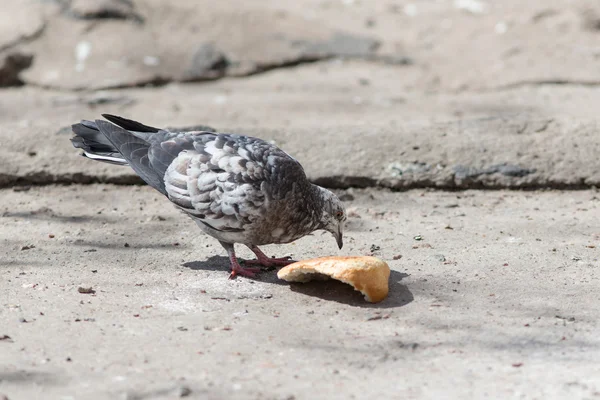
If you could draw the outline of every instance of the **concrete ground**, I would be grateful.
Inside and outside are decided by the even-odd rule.
[[[540,2],[467,0],[405,1],[320,0],[251,2],[195,0],[72,1],[3,0],[0,34],[0,399],[298,399],[591,399],[600,398],[600,205],[599,68],[600,7],[584,0],[551,0]],[[100,117],[100,113],[112,113],[162,127],[188,128],[201,124],[271,140],[302,162],[311,181],[338,190],[350,213],[344,249],[339,251],[332,236],[318,232],[288,245],[265,247],[267,254],[302,259],[331,255],[375,255],[387,261],[392,269],[389,298],[371,305],[349,286],[334,281],[292,285],[277,279],[275,270],[265,271],[256,279],[229,280],[224,250],[152,189],[142,185],[132,170],[85,160],[70,144],[70,123]],[[240,247],[241,257],[252,256]]]
[[[599,196],[596,191],[548,192],[467,191],[454,193],[419,190],[401,193],[373,190],[346,191],[350,216],[345,249],[339,252],[330,234],[316,234],[285,246],[268,246],[268,253],[304,258],[333,254],[373,254],[388,261],[392,270],[389,299],[372,306],[348,285],[331,281],[289,285],[277,279],[275,271],[263,272],[258,280],[229,280],[223,249],[212,239],[202,235],[193,223],[148,187],[90,186],[37,186],[27,191],[3,190],[0,199],[2,218],[0,265],[2,302],[0,337],[1,390],[12,398],[175,398],[189,390],[191,398],[230,399],[391,398],[593,398],[600,395],[599,275]],[[79,293],[78,288],[91,288],[95,293]]]

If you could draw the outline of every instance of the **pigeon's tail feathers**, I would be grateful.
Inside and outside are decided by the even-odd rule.
[[[117,125],[101,120],[96,120],[95,124],[99,130],[108,140],[117,151],[143,180],[148,184],[166,195],[167,194],[164,181],[164,176],[152,166],[149,156],[149,152],[151,144],[137,135]],[[141,126],[146,126],[141,124],[135,123]]]
[[[84,153],[82,155],[91,159],[117,165],[129,165],[126,160],[99,129],[95,122],[84,120],[80,123],[72,125],[72,129],[76,136],[70,139],[74,147],[82,149]]]
[[[141,132],[156,133],[160,131],[160,129],[148,126],[136,121],[113,115],[107,114],[102,114],[102,116],[111,122],[128,131]]]

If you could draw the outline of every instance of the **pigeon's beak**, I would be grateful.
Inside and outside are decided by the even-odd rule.
[[[334,233],[334,236],[337,242],[339,249],[342,249],[343,245],[343,235],[342,228],[343,227],[339,226],[337,232]]]

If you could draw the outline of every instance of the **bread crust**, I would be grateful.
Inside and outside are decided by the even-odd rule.
[[[388,284],[390,273],[390,269],[386,262],[378,258],[369,256],[348,257],[340,257],[332,256],[300,261],[289,265],[278,271],[278,278],[291,282],[307,282],[314,279],[320,279],[324,275],[351,285],[365,296],[365,300],[374,303],[382,301],[387,297],[389,290]]]

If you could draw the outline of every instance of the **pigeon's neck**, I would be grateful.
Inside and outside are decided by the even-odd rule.
[[[329,200],[328,197],[329,191],[326,190],[317,185],[311,184],[312,198],[311,204],[314,229],[324,229],[323,214],[325,210],[326,204]]]

